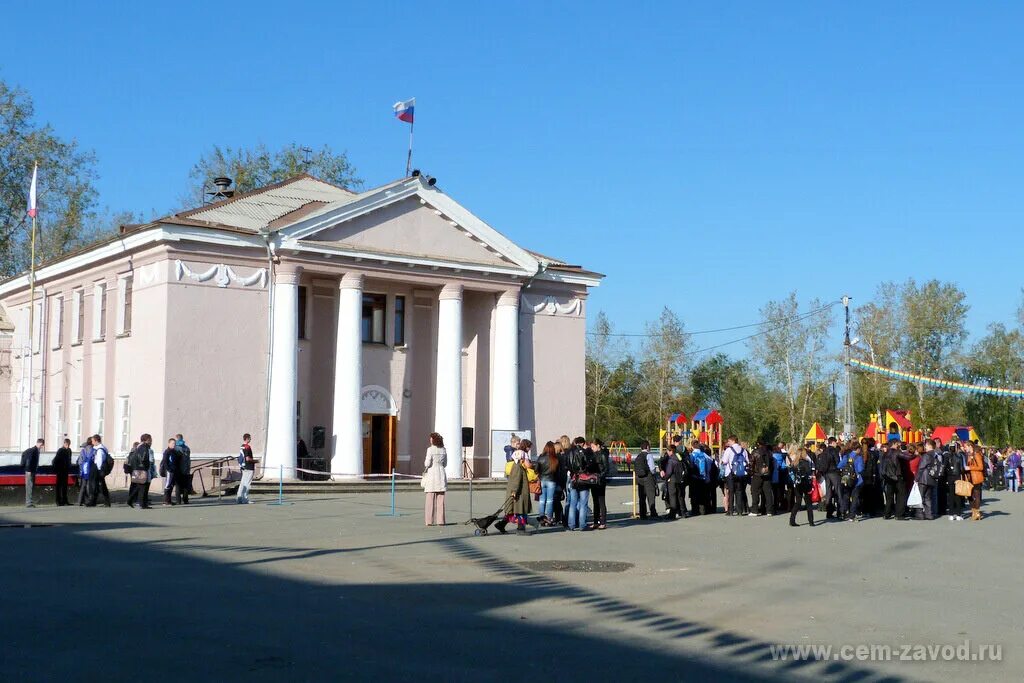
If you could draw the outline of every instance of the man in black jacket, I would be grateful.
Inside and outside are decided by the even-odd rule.
[[[62,506],[69,505],[67,492],[68,486],[68,479],[72,461],[72,452],[70,439],[65,438],[63,442],[62,448],[58,449],[52,461],[52,467],[55,474],[55,488],[56,506]]]
[[[904,462],[909,462],[910,456],[902,450],[898,435],[892,435],[897,437],[890,441],[888,449],[881,458],[881,470],[883,490],[885,500],[884,513],[884,519],[892,519],[895,514],[895,519],[904,519],[907,496],[904,481]]]
[[[33,492],[38,466],[40,452],[44,446],[44,439],[38,439],[35,446],[28,448],[22,453],[21,460],[21,467],[23,468],[25,477],[25,493],[26,507],[30,508],[35,507],[33,500]]]
[[[641,444],[641,450],[635,457],[633,463],[637,490],[639,515],[642,520],[646,520],[649,516],[656,520],[659,516],[656,511],[657,485],[650,467],[650,443],[645,439]]]
[[[835,437],[830,437],[825,448],[818,453],[815,459],[815,469],[818,475],[823,475],[827,486],[826,494],[819,504],[819,512],[826,512],[826,519],[830,519],[836,516],[840,510],[840,474],[838,468],[840,454]]]
[[[672,520],[680,516],[679,483],[685,474],[682,470],[682,462],[677,458],[676,445],[669,445],[667,451],[667,456],[664,460],[664,464],[660,473],[666,487],[666,519]]]
[[[955,487],[956,481],[961,478],[964,471],[964,463],[962,454],[955,441],[948,446],[944,453],[944,466],[947,489],[946,500],[946,511],[950,521],[962,521],[963,499],[956,494]]]

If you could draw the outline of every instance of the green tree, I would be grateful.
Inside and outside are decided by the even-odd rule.
[[[50,125],[35,123],[33,101],[27,92],[0,81],[0,275],[8,276],[29,269],[31,221],[27,216],[29,185],[34,164],[39,164],[37,194],[37,263],[59,256],[94,239],[99,229],[96,219],[95,158],[91,152],[81,150],[76,141],[59,137]]]
[[[277,150],[271,150],[261,143],[251,148],[237,148],[215,146],[202,155],[190,171],[190,186],[185,200],[191,207],[201,204],[213,178],[223,176],[232,178],[236,192],[247,192],[304,173],[308,173],[322,180],[351,189],[357,189],[363,186],[345,152],[336,152],[327,145],[308,153],[295,142]]]
[[[1019,330],[1010,330],[1000,324],[994,324],[989,327],[988,334],[976,343],[970,353],[966,369],[967,378],[972,382],[991,386],[1019,388],[1024,386],[1024,334]],[[966,415],[982,437],[988,442],[1000,445],[1019,444],[1024,440],[1024,407],[1019,400],[1003,397],[984,395],[970,395],[966,401]]]
[[[674,312],[665,306],[658,320],[645,324],[646,336],[641,348],[639,361],[642,377],[642,384],[637,391],[636,412],[643,433],[657,435],[662,424],[673,407],[681,401],[685,392],[684,382],[686,378],[688,338],[682,322]]]
[[[900,315],[902,332],[898,353],[898,357],[903,369],[911,373],[939,377],[955,377],[958,373],[960,354],[967,336],[966,315],[969,309],[964,292],[954,284],[931,280],[919,285],[911,278],[903,284],[900,294],[902,308]],[[920,426],[956,418],[964,399],[947,391],[935,391],[926,397],[924,384],[917,383],[915,387],[917,403],[917,419]]]
[[[825,390],[838,377],[835,359],[827,353],[830,329],[832,325],[832,309],[816,299],[810,302],[811,313],[801,314],[795,292],[791,292],[787,298],[779,301],[769,301],[761,310],[761,331],[751,342],[752,354],[762,365],[770,381],[784,398],[784,415],[788,438],[793,441],[800,439],[813,421],[824,415],[827,396]]]
[[[624,347],[621,338],[616,337],[611,323],[603,311],[597,314],[592,329],[587,335],[585,357],[586,415],[586,434],[593,435],[606,428],[617,416],[618,407],[613,400],[614,396],[615,371],[623,359]]]

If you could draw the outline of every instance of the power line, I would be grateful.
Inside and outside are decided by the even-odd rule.
[[[834,301],[811,311],[795,315],[788,318],[723,328],[680,333],[685,336],[692,336],[716,333],[773,325],[779,327],[789,322],[796,322],[815,315],[831,308],[840,303],[840,301]],[[643,338],[660,336],[660,333],[601,333],[589,331],[585,334],[592,336],[621,337],[636,337]],[[719,346],[737,342],[757,336],[759,332],[754,334]],[[719,348],[715,346],[709,348]]]

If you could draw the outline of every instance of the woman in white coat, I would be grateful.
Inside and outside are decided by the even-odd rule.
[[[447,484],[445,468],[447,463],[447,456],[441,435],[435,432],[430,434],[430,445],[426,453],[424,465],[424,472],[421,484],[426,494],[425,507],[425,523],[427,527],[436,524],[445,525],[445,495]]]

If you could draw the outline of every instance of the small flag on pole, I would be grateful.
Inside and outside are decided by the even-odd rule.
[[[29,202],[28,215],[33,218],[35,218],[37,214],[37,203],[36,199],[37,191],[37,176],[38,164],[34,165],[29,195]]]
[[[407,122],[411,124],[414,122],[414,116],[415,98],[402,102],[398,102],[393,105],[395,115],[400,121]]]

